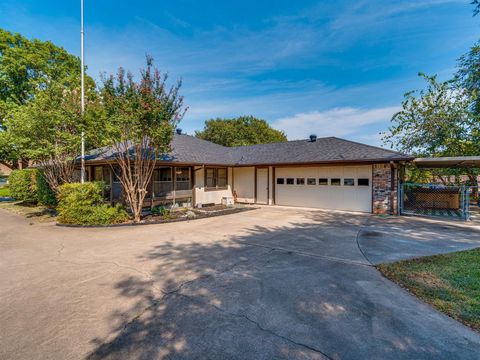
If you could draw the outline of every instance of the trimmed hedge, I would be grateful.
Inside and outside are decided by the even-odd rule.
[[[103,191],[105,186],[103,182],[88,182],[83,184],[77,183],[66,184],[61,186],[58,197],[58,221],[64,224],[87,225],[106,225],[122,223],[127,221],[129,217],[125,209],[118,205],[113,207],[103,203]]]
[[[30,201],[37,202],[37,197],[36,174],[38,170],[36,169],[23,169],[21,170],[13,170],[9,177],[9,181],[10,195],[15,199],[21,201]]]
[[[57,204],[57,200],[54,192],[51,188],[46,179],[42,171],[38,170],[36,173],[36,180],[37,200],[40,204],[53,207]]]

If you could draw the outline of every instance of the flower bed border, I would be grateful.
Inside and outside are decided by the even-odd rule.
[[[192,221],[214,217],[234,214],[242,212],[256,210],[260,208],[256,207],[243,207],[241,208],[235,208],[222,210],[218,210],[214,212],[210,213],[206,212],[200,216],[193,218],[182,217],[173,219],[163,220],[147,221],[139,223],[132,223],[134,222],[116,224],[104,225],[86,225],[68,224],[56,223],[55,225],[60,227],[83,228],[103,228],[120,227],[133,226],[154,225],[170,223],[186,221]]]

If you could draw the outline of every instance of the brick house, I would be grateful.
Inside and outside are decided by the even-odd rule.
[[[225,147],[184,134],[176,133],[171,144],[172,152],[158,161],[149,189],[146,206],[175,202],[188,206],[197,206],[221,203],[223,198],[234,198],[237,202],[271,205],[279,205],[368,212],[378,214],[397,214],[398,186],[404,163],[414,160],[412,156],[381,148],[333,137],[318,138],[312,135],[310,139],[249,146]],[[122,201],[121,183],[112,169],[115,165],[115,155],[111,147],[93,150],[86,158],[86,180],[104,180],[109,187],[111,202]]]

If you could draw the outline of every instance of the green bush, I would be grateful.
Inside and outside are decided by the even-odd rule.
[[[153,215],[159,215],[165,218],[169,218],[171,213],[169,209],[164,206],[156,206],[151,209],[152,216]]]
[[[37,169],[23,169],[21,170],[16,170],[12,171],[9,177],[9,183],[10,195],[15,199],[21,201],[30,201],[37,202],[37,194],[36,177]]]
[[[127,221],[129,217],[126,211],[121,206],[117,205],[113,207],[104,203],[102,194],[105,186],[103,182],[88,182],[83,184],[77,183],[66,184],[61,186],[58,197],[58,222],[65,224],[90,225],[107,225],[121,223]]]
[[[46,179],[42,171],[38,170],[36,173],[36,181],[37,197],[37,201],[41,204],[47,206],[55,206],[57,203],[56,197],[54,192],[51,188]]]

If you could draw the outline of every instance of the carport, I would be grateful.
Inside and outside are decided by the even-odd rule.
[[[412,215],[435,216],[454,218],[458,218],[466,220],[470,219],[478,213],[478,185],[474,186],[464,184],[456,185],[448,185],[433,183],[428,184],[406,183],[402,183],[399,187],[399,210],[400,214]],[[454,157],[416,158],[412,163],[419,169],[435,169],[444,168],[457,169],[480,168],[480,156],[462,156]]]

